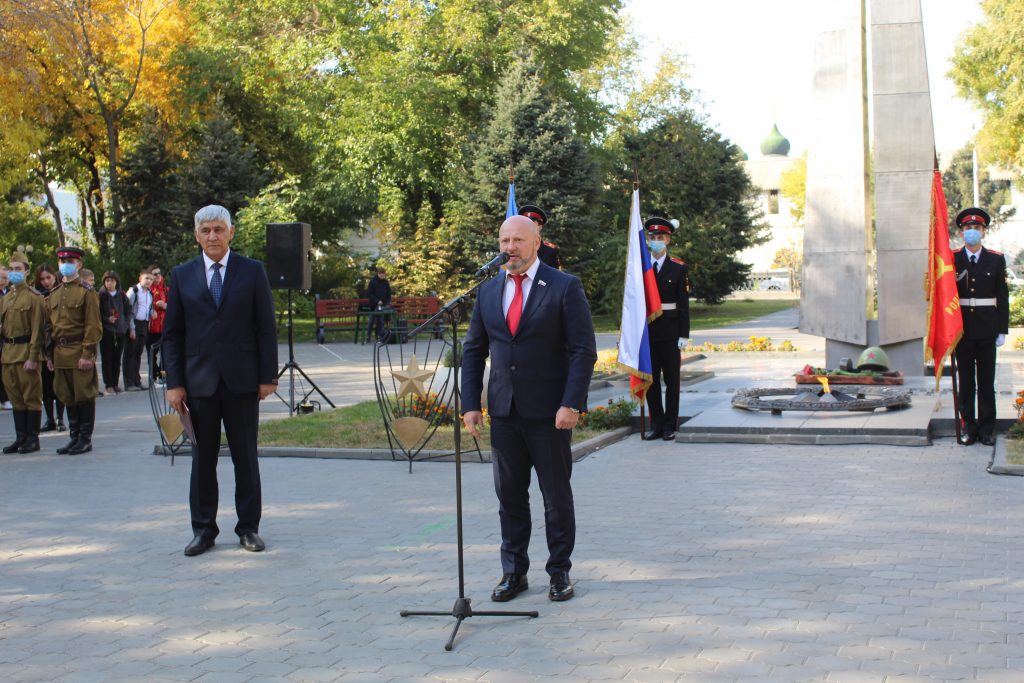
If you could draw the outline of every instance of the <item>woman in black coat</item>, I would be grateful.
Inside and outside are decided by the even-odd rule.
[[[103,323],[103,336],[100,343],[100,350],[102,366],[102,373],[106,394],[112,395],[121,390],[118,385],[121,368],[121,360],[126,339],[132,322],[131,307],[125,292],[122,290],[118,274],[113,271],[106,271],[103,276],[103,285],[99,292],[100,315]]]

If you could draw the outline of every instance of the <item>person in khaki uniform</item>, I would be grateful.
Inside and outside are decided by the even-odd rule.
[[[97,372],[95,364],[98,344],[102,337],[102,324],[97,293],[82,283],[79,277],[84,253],[80,248],[67,246],[57,250],[62,283],[52,291],[46,302],[51,332],[48,365],[54,372],[54,392],[67,408],[69,425],[70,440],[67,445],[56,450],[58,454],[74,455],[92,451],[91,440],[95,419],[95,400],[99,393]]]
[[[5,454],[34,452],[40,449],[39,437],[42,407],[42,382],[40,368],[44,335],[43,297],[28,285],[29,263],[23,254],[15,252],[10,259],[10,282],[12,289],[0,302],[0,336],[4,341],[1,356],[3,383],[13,407],[16,441],[2,449]]]

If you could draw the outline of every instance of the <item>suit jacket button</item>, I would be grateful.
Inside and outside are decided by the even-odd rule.
[[[515,365],[511,365],[510,368],[511,371],[515,371],[516,370],[516,366]]]

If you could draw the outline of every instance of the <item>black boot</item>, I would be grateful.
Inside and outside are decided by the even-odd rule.
[[[26,411],[15,410],[12,411],[16,434],[16,440],[11,444],[3,448],[2,451],[5,455],[17,452],[25,440],[27,428]]]
[[[70,431],[69,429],[70,440],[68,444],[63,447],[56,450],[57,454],[68,454],[71,449],[77,444],[80,429],[79,414],[79,406],[67,406],[66,409]]]
[[[41,411],[24,411],[26,432],[25,439],[19,448],[17,453],[28,453],[40,450],[39,436],[41,419]]]
[[[53,411],[54,409],[52,400],[43,400],[43,406],[46,412],[47,419],[45,424],[41,427],[40,432],[46,432],[55,431],[57,427],[53,415]]]
[[[95,417],[95,401],[77,406],[79,429],[77,440],[73,447],[69,448],[67,452],[68,455],[75,455],[92,451],[91,438],[93,432]]]
[[[60,400],[56,400],[57,423],[56,427],[57,431],[64,431],[66,427],[64,422],[65,406]],[[68,417],[70,424],[70,411]]]

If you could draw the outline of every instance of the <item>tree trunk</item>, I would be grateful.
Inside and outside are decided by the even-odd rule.
[[[115,233],[119,232],[122,220],[118,163],[119,149],[119,129],[116,121],[112,116],[108,116],[106,122],[108,142],[108,167],[110,200],[112,221],[110,232]],[[106,235],[100,244],[101,253],[105,251],[106,245]]]
[[[46,200],[47,207],[53,216],[59,246],[65,246],[65,237],[61,213],[49,184],[49,180],[45,162],[41,161],[40,166],[36,169],[36,173],[42,184]]]

